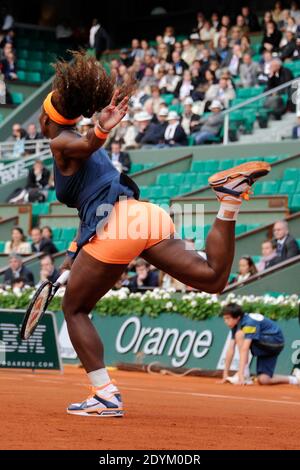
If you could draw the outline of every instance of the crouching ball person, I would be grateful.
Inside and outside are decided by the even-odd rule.
[[[287,376],[274,374],[275,369],[278,357],[284,347],[284,339],[282,331],[276,322],[269,319],[258,313],[245,314],[239,305],[232,303],[224,307],[222,314],[225,324],[232,330],[232,337],[226,354],[225,365],[223,376],[223,382],[228,381],[228,375],[235,351],[235,348],[238,347],[240,358],[237,384],[242,385],[246,383],[245,371],[247,368],[249,357],[250,350],[252,355],[257,358],[257,377],[259,384],[264,385],[289,384],[296,385],[300,385],[300,369],[295,369],[293,375]]]

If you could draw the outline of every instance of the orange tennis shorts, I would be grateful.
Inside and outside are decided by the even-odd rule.
[[[154,204],[133,199],[124,199],[116,202],[105,226],[99,230],[95,236],[82,249],[96,259],[108,264],[127,264],[144,251],[164,240],[171,237],[175,232],[174,224],[168,213],[158,206]]]

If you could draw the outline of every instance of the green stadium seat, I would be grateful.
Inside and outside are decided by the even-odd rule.
[[[52,228],[53,238],[53,240],[60,240],[61,236],[61,233],[62,229],[60,228]]]
[[[184,174],[182,173],[174,173],[169,175],[169,183],[172,185],[179,185],[183,183],[184,179]]]
[[[204,172],[205,170],[205,161],[193,161],[191,167],[191,172]]]
[[[28,59],[29,55],[29,51],[25,49],[20,49],[19,51],[18,49],[17,55],[18,61],[21,59],[26,59],[24,60]]]
[[[66,242],[70,243],[75,238],[77,231],[77,229],[75,228],[63,228],[61,232],[61,236],[60,238]]]
[[[215,160],[208,160],[203,163],[205,163],[204,167],[204,171],[207,173],[211,174],[217,172],[219,169],[219,161]]]
[[[180,185],[179,188],[179,194],[181,195],[191,192],[191,186],[189,185],[183,184],[185,185]]]
[[[173,185],[171,186],[162,187],[161,190],[161,195],[166,198],[171,198],[178,195],[179,193],[178,186]]]
[[[156,184],[161,185],[161,186],[168,185],[170,183],[169,180],[169,174],[167,173],[163,173],[159,175],[158,176],[156,180]]]
[[[283,179],[286,180],[300,180],[300,169],[298,168],[287,168],[284,172]]]
[[[150,197],[154,199],[160,199],[162,195],[162,193],[161,186],[153,186],[151,189],[150,195],[151,195]]]
[[[49,212],[49,203],[45,202],[46,203],[33,203],[32,206],[32,215],[36,215],[36,216],[48,214]]]
[[[43,62],[41,61],[37,61],[29,60],[31,61],[27,61],[26,66],[26,70],[32,72],[40,72],[43,70],[44,66]]]
[[[174,95],[170,93],[166,93],[168,94],[162,94],[161,97],[163,99],[167,106],[171,105],[172,102],[174,98]]]
[[[169,111],[174,111],[178,113],[180,115],[181,115],[183,111],[183,107],[181,103],[177,103],[177,104],[170,105],[169,107]]]
[[[57,201],[56,194],[55,190],[49,190],[48,193],[48,202],[53,202]]]
[[[279,190],[279,194],[285,195],[285,194],[290,196],[294,194],[296,191],[297,182],[295,181],[291,181],[287,180],[281,182]]]
[[[185,184],[194,185],[197,180],[197,178],[198,174],[196,173],[187,172],[184,176],[184,182]]]
[[[62,251],[66,250],[68,247],[69,243],[68,243],[65,241],[59,240],[61,241],[55,241],[55,245],[59,252]]]
[[[296,188],[295,193],[300,193],[300,182],[299,180]]]
[[[27,60],[23,59],[18,59],[17,63],[18,69],[25,70],[27,69]]]
[[[31,51],[29,55],[30,60],[35,61],[43,61],[44,57],[44,53],[41,51]]]
[[[0,241],[0,253],[3,253],[5,248],[5,241]]]
[[[253,262],[256,264],[260,262],[261,256],[257,255],[253,255],[252,258]]]
[[[38,72],[26,72],[25,75],[25,80],[29,82],[36,83],[40,83],[41,81],[41,74]]]
[[[235,236],[238,236],[246,232],[247,230],[247,226],[244,224],[238,224],[237,226],[236,224],[235,231]]]
[[[298,193],[293,196],[292,201],[290,205],[290,210],[291,208],[292,212],[296,212],[300,211],[300,194]]]
[[[235,166],[235,162],[233,160],[229,160],[229,159],[227,160],[221,160],[219,163],[219,170],[221,171],[226,170],[234,166]]]
[[[26,73],[24,71],[20,70],[18,70],[17,75],[19,80],[21,81],[25,81],[26,79]]]
[[[135,173],[143,170],[143,164],[137,163],[132,163],[131,168],[130,174],[131,173]]]
[[[143,186],[141,186],[140,189],[140,195],[141,199],[149,199],[151,194],[151,188]]]
[[[280,181],[264,181],[262,184],[262,194],[271,195],[275,195],[278,193]]]
[[[261,227],[261,224],[247,224],[247,232],[254,230],[255,230],[260,227]]]
[[[23,93],[15,92],[11,92],[11,95],[13,104],[14,104],[18,105],[23,103],[24,99],[24,97]]]
[[[249,98],[257,96],[264,92],[264,87],[262,86],[258,86],[260,87],[239,88],[237,91],[237,98],[249,99]]]
[[[188,140],[188,145],[191,146],[195,145],[195,137],[193,135],[189,135],[187,136]]]

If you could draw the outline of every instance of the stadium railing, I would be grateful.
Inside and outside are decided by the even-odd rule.
[[[49,152],[49,139],[40,139],[38,140],[26,140],[24,143],[24,153],[30,153],[32,156],[40,153],[46,150]],[[13,157],[14,153],[16,141],[8,141],[0,143],[0,166],[3,160],[14,163],[13,162],[22,157]]]
[[[294,88],[295,92],[297,107],[300,107],[300,81],[299,77],[289,81],[283,84],[269,90],[251,98],[247,99],[241,103],[235,105],[230,108],[223,111],[224,119],[223,144],[226,145],[229,143],[230,117],[230,114],[241,109],[246,107],[260,100],[261,101],[268,96],[288,88]]]

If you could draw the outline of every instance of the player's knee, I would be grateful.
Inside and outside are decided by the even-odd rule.
[[[65,317],[66,322],[70,321],[75,318],[77,314],[81,313],[85,313],[82,308],[79,308],[74,301],[70,301],[68,297],[69,296],[65,296],[63,300],[62,307],[63,312]]]
[[[213,273],[210,278],[206,289],[206,292],[213,294],[217,294],[223,291],[227,284],[227,279],[224,279],[224,277],[220,276],[215,273]]]
[[[259,384],[262,385],[266,385],[270,384],[271,378],[265,374],[261,374],[259,375],[258,375],[257,379]]]

